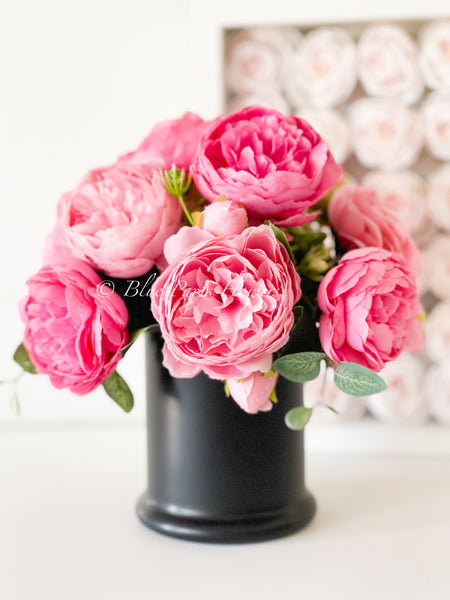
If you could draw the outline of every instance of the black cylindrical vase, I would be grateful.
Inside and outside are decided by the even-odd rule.
[[[147,388],[148,488],[138,501],[137,511],[142,523],[161,533],[186,540],[223,543],[255,542],[284,536],[300,529],[310,521],[315,511],[315,498],[305,489],[303,433],[289,430],[284,423],[284,415],[289,409],[302,404],[302,386],[280,378],[277,387],[278,403],[270,412],[248,415],[232,399],[225,396],[223,382],[212,380],[202,374],[190,379],[174,379],[161,364],[160,340],[153,334],[146,334]]]

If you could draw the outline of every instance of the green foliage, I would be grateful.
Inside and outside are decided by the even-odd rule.
[[[20,365],[24,371],[33,374],[37,374],[36,368],[31,361],[28,353],[22,342],[16,350],[13,356],[14,361]]]
[[[312,408],[307,408],[302,406],[294,408],[287,412],[285,416],[285,423],[287,427],[293,430],[302,430],[308,422],[311,417],[313,410]]]
[[[107,394],[127,413],[131,411],[134,405],[134,399],[131,391],[124,379],[115,370],[110,376],[103,381],[103,386]]]
[[[128,344],[121,349],[122,356],[125,356],[126,353],[134,343],[141,334],[148,331],[160,331],[160,327],[159,324],[152,324],[148,326],[134,331],[130,335]]]
[[[278,227],[268,220],[266,220],[263,224],[270,226],[276,238],[286,249],[291,259],[295,263],[295,259],[291,247],[287,238],[284,232]]]
[[[386,384],[381,377],[369,369],[358,364],[350,362],[340,362],[336,370],[334,377],[334,381],[337,387],[348,394],[356,396],[365,396],[382,392],[387,388]]]
[[[320,361],[327,356],[321,352],[302,352],[300,353],[290,354],[280,357],[273,363],[272,367],[288,380],[295,382],[304,382],[314,379],[319,375],[320,369]]]

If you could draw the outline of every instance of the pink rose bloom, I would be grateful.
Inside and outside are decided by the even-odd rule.
[[[151,270],[162,253],[165,240],[177,231],[181,225],[181,209],[178,199],[168,193],[162,184],[159,172],[149,167],[120,163],[115,165],[90,171],[75,189],[63,195],[58,206],[58,222],[70,248],[76,256],[108,275],[121,278],[139,276]],[[52,255],[47,252],[47,261],[52,262]]]
[[[242,379],[231,379],[227,380],[229,390],[232,397],[239,406],[247,413],[254,414],[260,411],[268,411],[272,409],[272,403],[269,397],[277,381],[277,374],[268,376],[263,376],[261,372],[256,371],[247,377]]]
[[[401,254],[412,273],[416,276],[420,273],[421,267],[420,251],[412,239],[406,226],[399,220],[394,212],[389,210],[381,200],[375,190],[369,187],[353,185],[347,185],[340,188],[334,193],[329,203],[327,211],[329,221],[338,236],[340,242],[345,248],[350,249],[372,246],[384,249]]]
[[[128,342],[128,312],[121,297],[108,288],[108,295],[103,295],[98,287],[103,281],[91,267],[78,261],[73,261],[66,265],[44,267],[28,280],[29,295],[20,302],[20,315],[25,324],[24,345],[37,371],[48,375],[55,388],[68,388],[76,394],[81,395],[90,392],[112,373],[121,357],[121,350]]]
[[[293,322],[292,308],[301,296],[300,279],[285,249],[276,239],[269,226],[246,228],[240,235],[216,237],[195,227],[204,238],[182,252],[180,245],[187,240],[183,230],[166,242],[166,250],[171,249],[176,258],[161,275],[154,283],[151,294],[151,309],[160,326],[165,343],[163,351],[165,365],[174,377],[192,377],[202,371],[214,379],[238,379],[247,377],[255,371],[267,372],[271,367],[273,353],[286,344]]]
[[[319,330],[320,340],[325,353],[334,361],[355,362],[374,371],[380,371],[386,363],[396,358],[404,350],[421,351],[424,340],[423,329],[418,315],[422,308],[420,304],[414,279],[401,257],[383,249],[370,247],[349,251],[336,266],[326,274],[319,287],[317,299],[321,312]]]
[[[303,214],[339,182],[343,170],[333,159],[325,142],[307,122],[297,117],[284,115],[276,110],[253,106],[214,121],[203,137],[193,163],[193,179],[201,194],[209,201],[213,201],[221,194],[246,209],[251,221],[256,224],[270,219],[279,225],[288,226],[302,225],[312,220],[317,213]]]
[[[207,205],[202,214],[201,223],[201,228],[215,236],[230,235],[240,234],[248,225],[248,218],[245,209],[228,200],[221,200],[219,199],[208,206]]]
[[[133,152],[127,153],[119,157],[118,161],[139,164],[148,163],[155,167],[169,169],[174,163],[179,169],[184,168],[187,172],[193,160],[200,138],[203,133],[206,123],[197,115],[187,112],[179,119],[162,121],[154,126],[150,133]]]

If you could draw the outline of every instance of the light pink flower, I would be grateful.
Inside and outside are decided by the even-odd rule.
[[[420,61],[427,85],[433,89],[442,89],[450,87],[450,20],[446,19],[440,19],[434,21],[422,28],[419,34],[420,52]]]
[[[148,167],[123,163],[119,163],[110,167],[100,168],[89,172],[75,189],[63,195],[58,206],[58,221],[69,247],[77,257],[87,262],[96,269],[110,276],[123,278],[142,275],[151,269],[162,253],[165,240],[181,227],[181,209],[178,199],[168,193],[162,184],[159,172]],[[47,256],[50,262],[51,256]]]
[[[440,228],[450,232],[450,163],[446,163],[434,169],[428,174],[426,179],[428,187],[427,206],[429,214],[435,225]]]
[[[280,92],[270,88],[265,89],[246,94],[242,94],[231,97],[227,103],[226,110],[227,113],[233,113],[255,104],[269,108],[274,109],[286,114],[290,113],[290,107],[284,95]]]
[[[247,377],[242,379],[228,379],[227,381],[230,393],[232,397],[235,401],[245,412],[254,414],[260,411],[266,412],[272,409],[272,403],[269,397],[277,381],[277,374],[268,376],[263,376],[260,371],[256,371]]]
[[[216,236],[240,234],[248,225],[248,221],[247,214],[244,208],[228,200],[219,200],[212,203],[205,208],[202,214],[201,223],[201,228]]]
[[[342,174],[342,167],[336,164],[328,150],[328,146],[307,122],[293,116],[286,116],[276,111],[258,106],[254,106],[217,120],[203,137],[193,164],[193,176],[196,186],[207,200],[213,201],[221,194],[246,209],[250,219],[256,223],[270,219],[281,225],[292,226],[306,223],[314,219],[315,213],[303,214],[337,184]]]
[[[337,234],[340,242],[347,249],[360,248],[370,246],[381,248],[400,254],[404,259],[412,273],[417,276],[421,269],[420,251],[410,236],[408,230],[395,214],[387,208],[380,200],[375,190],[367,186],[348,185],[340,187],[333,195],[328,205],[327,213],[330,223]]]
[[[442,233],[437,233],[423,251],[423,263],[426,285],[436,298],[444,300],[450,300],[450,236]]]
[[[450,425],[450,373],[447,362],[433,365],[427,369],[425,376],[424,392],[429,404],[429,409],[432,416],[437,422],[446,425]]]
[[[55,388],[68,388],[79,396],[90,392],[112,373],[122,356],[121,350],[128,342],[128,313],[122,298],[111,290],[107,295],[102,295],[98,287],[103,281],[92,268],[80,261],[73,261],[65,265],[50,266],[44,267],[28,280],[29,294],[20,302],[20,315],[25,324],[24,345],[37,371],[48,375]]]
[[[425,127],[425,138],[427,147],[431,154],[437,158],[444,161],[450,160],[450,89],[445,91],[433,92],[428,96],[422,107]]]
[[[322,312],[320,318],[319,335],[324,352],[335,362],[345,361],[358,363],[374,371],[380,371],[386,363],[394,359],[404,350],[418,351],[422,349],[424,337],[419,315],[421,308],[413,276],[399,256],[383,249],[369,247],[350,251],[344,255],[339,264],[328,272],[320,284],[317,298],[319,307]]]
[[[392,25],[375,25],[365,29],[359,41],[357,54],[358,62],[358,73],[363,87],[368,95],[398,100],[409,104],[418,100],[424,90],[423,78],[418,63],[418,52],[414,41],[402,28]]]
[[[327,143],[333,156],[338,163],[342,163],[348,159],[351,153],[350,132],[348,122],[338,110],[334,109],[321,109],[303,108],[298,111],[297,116],[307,121],[319,134]]]
[[[164,340],[164,364],[174,377],[192,377],[202,370],[213,379],[238,379],[247,377],[255,371],[267,372],[271,367],[273,353],[286,344],[293,321],[292,308],[301,296],[300,280],[284,247],[279,244],[269,226],[249,227],[239,235],[218,237],[199,230],[204,236],[210,236],[187,249],[161,274],[152,287],[151,298],[152,312],[159,323]],[[180,233],[176,244],[180,250]],[[170,247],[170,239],[165,246]]]
[[[136,150],[119,156],[119,161],[137,164],[149,164],[157,168],[170,169],[173,164],[188,171],[196,151],[198,143],[207,124],[197,115],[187,112],[181,118],[163,121],[155,125],[148,136],[143,140]]]

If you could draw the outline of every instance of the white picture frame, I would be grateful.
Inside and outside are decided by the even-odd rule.
[[[267,3],[239,0],[229,0],[221,5],[205,0],[190,0],[190,46],[189,50],[190,104],[191,110],[206,119],[216,118],[225,109],[224,62],[224,38],[227,30],[253,26],[292,25],[302,27],[339,24],[365,24],[375,22],[394,22],[402,24],[450,17],[450,10],[446,10],[442,0],[430,0],[425,3],[401,1],[394,3],[389,0],[379,0],[368,5],[356,0],[345,0],[338,3],[331,0],[324,0],[312,3],[302,3],[285,0]],[[363,453],[398,456],[430,458],[450,457],[450,432],[448,426],[431,423],[416,426],[402,425],[390,425],[368,418],[352,423],[312,423],[307,427],[306,436],[307,446],[316,452]]]

